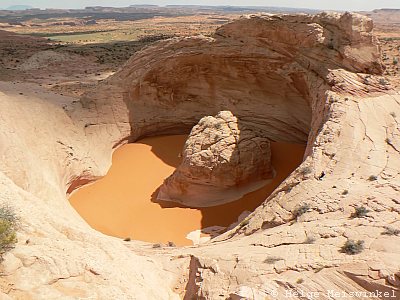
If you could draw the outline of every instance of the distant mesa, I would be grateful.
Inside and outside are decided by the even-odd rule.
[[[9,7],[5,9],[8,10],[27,10],[35,8],[29,5],[11,5],[13,6],[9,6]]]
[[[135,5],[131,5],[128,7],[143,8],[158,8],[159,6],[160,5],[144,4],[133,4]]]
[[[400,9],[390,8],[383,8],[381,9],[376,9],[371,12],[377,13],[375,12],[400,12]]]

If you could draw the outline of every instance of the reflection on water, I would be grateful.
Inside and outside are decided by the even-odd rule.
[[[189,208],[173,203],[158,203],[152,202],[158,188],[162,183],[164,179],[171,175],[175,168],[181,162],[180,154],[187,135],[176,135],[146,138],[136,143],[124,145],[114,152],[112,166],[106,176],[73,192],[69,200],[72,205],[87,222],[94,228],[108,235],[157,243],[164,243],[171,241],[178,245],[189,245],[193,243],[186,238],[187,234],[193,231],[213,226],[227,226],[236,221],[239,215],[244,211],[252,211],[263,202],[270,193],[301,163],[305,148],[301,145],[284,143],[272,143],[272,163],[277,173],[275,178],[267,186],[246,195],[238,201],[214,207],[195,209]]]

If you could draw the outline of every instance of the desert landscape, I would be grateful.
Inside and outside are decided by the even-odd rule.
[[[400,9],[381,9],[353,12],[324,12],[317,9],[183,5],[133,5],[121,8],[93,6],[82,9],[43,9],[16,6],[0,13],[0,299],[255,299],[400,299],[400,72]]]

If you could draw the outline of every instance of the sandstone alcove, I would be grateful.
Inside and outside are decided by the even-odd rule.
[[[310,65],[306,60],[312,51],[320,51],[318,43],[310,38],[304,38],[300,43],[296,43],[287,36],[277,35],[274,28],[270,27],[268,33],[261,23],[263,19],[248,19],[244,18],[219,29],[212,38],[196,37],[161,42],[138,53],[129,60],[123,69],[113,76],[93,95],[88,95],[82,99],[84,106],[91,107],[92,99],[96,98],[96,108],[102,110],[111,110],[127,119],[126,123],[117,123],[119,132],[129,131],[126,140],[134,142],[147,137],[171,135],[188,135],[193,127],[205,116],[214,116],[221,111],[229,111],[239,120],[242,126],[252,131],[254,135],[272,142],[273,155],[283,162],[282,153],[296,161],[296,165],[285,172],[285,176],[280,176],[263,193],[246,196],[249,203],[248,208],[240,210],[241,201],[224,204],[218,209],[197,207],[202,214],[201,229],[215,225],[215,219],[225,217],[224,226],[235,223],[243,210],[252,211],[264,201],[279,184],[302,160],[309,136],[312,120],[312,104],[321,92],[318,88],[325,85],[318,73],[310,70]],[[185,207],[169,202],[155,200],[158,190],[154,190],[153,200],[166,209]],[[285,147],[283,143],[295,144],[293,152]],[[290,24],[281,25],[289,30]],[[247,32],[239,37],[238,32]],[[230,210],[234,216],[228,216]],[[160,150],[159,157],[164,157]]]
[[[126,65],[133,67],[125,69],[110,79],[119,85],[126,81],[127,90],[122,99],[129,112],[130,135],[129,140],[134,142],[146,137],[165,136],[178,134],[187,135],[200,119],[206,116],[212,116],[223,110],[231,111],[240,121],[240,125],[251,130],[254,135],[272,142],[273,167],[280,171],[270,184],[258,191],[247,190],[238,201],[213,207],[197,207],[198,227],[192,229],[201,230],[215,226],[227,227],[231,224],[237,223],[238,217],[243,213],[254,211],[290,173],[301,163],[308,138],[311,122],[311,95],[306,77],[310,75],[300,69],[295,60],[266,51],[261,56],[259,48],[250,53],[243,53],[241,42],[236,53],[233,48],[226,49],[226,53],[214,53],[214,47],[204,49],[213,53],[192,54],[189,47],[185,47],[185,40],[179,49],[189,54],[158,61],[144,74],[136,74],[135,57]],[[144,237],[137,238],[143,235],[123,230],[113,234],[122,238],[129,237],[155,242],[163,242],[174,239],[165,237],[154,239]],[[185,205],[157,200],[158,189],[154,189],[152,200],[166,210],[179,209],[188,210]],[[153,152],[162,161],[167,164],[170,159],[162,153],[169,147],[177,147],[168,143],[151,148]],[[165,175],[159,183],[158,188],[169,175]],[[175,243],[182,244],[182,239],[175,238]],[[131,191],[126,197],[134,197],[135,192]],[[108,227],[95,222],[98,228]],[[114,231],[102,229],[109,234]],[[155,61],[150,57],[145,57],[150,61]],[[146,218],[152,218],[151,212]],[[176,157],[181,149],[175,153]],[[282,164],[282,168],[275,164]]]

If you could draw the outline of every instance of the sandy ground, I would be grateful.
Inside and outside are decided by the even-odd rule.
[[[93,183],[76,190],[70,197],[71,204],[92,227],[106,234],[124,238],[129,238],[156,243],[164,243],[171,241],[178,245],[189,245],[193,243],[185,237],[191,232],[205,229],[212,226],[221,226],[226,227],[237,221],[240,214],[245,211],[252,211],[263,202],[270,193],[301,163],[305,147],[297,144],[277,143],[272,143],[272,162],[277,174],[271,183],[259,190],[248,194],[238,201],[219,206],[200,209],[189,208],[170,203],[159,204],[152,201],[158,188],[163,182],[174,170],[180,161],[179,154],[187,137],[185,135],[147,138],[133,144],[128,144],[121,147],[114,152],[112,166],[105,177]]]

